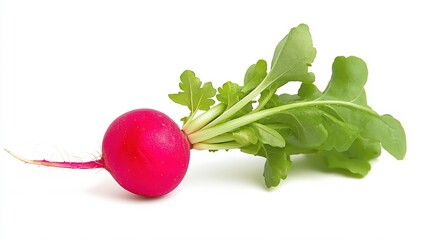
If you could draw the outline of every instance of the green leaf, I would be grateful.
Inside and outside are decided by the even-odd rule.
[[[278,95],[278,100],[281,105],[283,105],[298,101],[299,100],[299,96],[296,94],[291,94],[286,93]]]
[[[248,154],[260,156],[265,157],[265,155],[261,155],[261,149],[263,145],[261,142],[258,141],[254,144],[246,145],[242,147],[240,147],[240,151]]]
[[[289,104],[294,102],[303,101],[308,101],[313,100],[320,97],[322,94],[318,88],[313,84],[309,83],[302,83],[299,89],[297,94],[283,94],[279,95],[279,102],[284,105],[285,104]]]
[[[237,84],[230,81],[229,81],[224,84],[223,84],[221,88],[218,88],[218,92],[219,92],[216,96],[216,97],[220,102],[225,103],[227,107],[226,109],[230,108],[230,107],[236,103],[245,95],[242,91],[241,93],[241,87]]]
[[[340,116],[343,121],[353,125],[358,128],[362,137],[371,139],[381,143],[383,148],[398,160],[404,159],[406,152],[406,135],[404,129],[399,121],[390,115],[377,115],[373,112],[367,111],[358,111],[354,108],[341,106],[336,106],[331,108],[336,110],[334,111]]]
[[[232,133],[232,135],[235,141],[246,146],[252,144],[256,144],[258,141],[258,137],[254,129],[250,127],[244,127],[246,128],[242,128]]]
[[[375,141],[361,138],[357,138],[351,146],[347,151],[340,152],[335,150],[327,151],[321,150],[319,153],[326,161],[328,167],[332,169],[343,169],[348,171],[361,177],[365,176],[371,168],[369,161],[377,157],[381,154],[381,147],[379,143]]]
[[[277,88],[290,81],[299,81],[307,83],[310,83],[314,81],[314,74],[309,72],[308,73],[308,68],[312,63],[316,55],[316,50],[313,46],[311,35],[308,26],[304,24],[300,24],[299,26],[292,28],[287,36],[279,42],[275,50],[271,65],[271,69],[267,77],[270,82],[276,82]]]
[[[328,136],[324,142],[321,147],[326,150],[330,150],[334,149],[337,151],[341,152],[345,151],[349,148],[359,135],[360,129],[353,125],[342,121],[336,118],[331,115],[325,113],[323,114],[322,123],[325,129],[327,130]]]
[[[377,141],[381,143],[384,149],[397,159],[400,160],[404,159],[406,152],[406,137],[405,132],[401,124],[398,120],[394,118],[390,115],[386,114],[381,116],[378,118],[372,117],[367,123],[362,134],[364,136]]]
[[[267,144],[274,147],[284,147],[285,145],[285,141],[283,137],[275,130],[269,127],[262,124],[256,123],[252,123],[251,125],[255,131],[258,137],[259,141],[260,141],[264,144]]]
[[[298,94],[297,94],[301,100],[305,100],[310,101],[308,100],[313,100],[320,97],[322,94],[322,93],[314,84],[308,83],[302,83],[298,91]]]
[[[267,102],[274,101],[271,99],[279,88],[290,81],[299,81],[305,83],[312,83],[315,78],[313,73],[308,72],[308,68],[314,60],[316,53],[316,49],[313,47],[311,35],[307,25],[302,24],[297,27],[292,29],[289,33],[276,47],[272,62],[271,69],[266,78],[263,84],[267,84],[267,88],[262,92],[259,100],[259,104],[256,110],[260,110],[264,108]]]
[[[337,113],[328,106],[316,108],[314,107],[311,108],[293,109],[283,113],[277,114],[261,122],[267,125],[273,125],[279,128],[288,129],[288,131],[281,131],[282,135],[286,138],[287,145],[303,149],[318,149],[344,151],[348,149],[355,139],[359,136],[360,130],[358,127],[343,121],[335,114]]]
[[[322,112],[316,109],[310,108],[304,109],[295,109],[282,113],[276,115],[270,118],[266,123],[277,124],[283,125],[284,128],[290,129],[289,133],[286,138],[287,143],[296,147],[303,148],[315,148],[320,146],[324,143],[328,136],[328,133],[322,123]]]
[[[179,86],[182,91],[176,94],[170,94],[168,95],[170,99],[177,103],[188,107],[191,112],[191,114],[196,112],[198,110],[207,110],[216,102],[212,99],[216,93],[216,89],[213,87],[211,82],[205,83],[201,87],[202,83],[199,78],[196,77],[194,72],[187,70],[182,73],[180,77],[181,81]]]
[[[226,110],[228,109],[235,104],[244,97],[246,93],[242,92],[242,87],[237,84],[230,81],[227,81],[221,88],[217,88],[219,93],[215,97],[222,103],[226,104]],[[232,116],[231,118],[236,118],[244,115],[252,111],[253,107],[253,105],[252,107],[253,101],[252,101],[245,105]]]
[[[261,95],[258,101],[259,103],[258,107],[255,109],[258,110],[264,109],[276,106],[278,101],[278,95],[277,95],[274,93],[278,90],[275,88],[267,88],[267,89],[261,92]]]
[[[258,143],[250,145],[240,148],[242,152],[263,157],[267,159],[264,165],[264,169],[263,173],[265,184],[268,188],[278,186],[281,180],[287,179],[286,178],[289,170],[292,164],[290,157],[287,153],[285,148],[274,147],[258,142]]]
[[[289,170],[292,164],[290,157],[282,148],[275,148],[267,145],[263,145],[261,153],[259,154],[267,158],[265,163],[263,175],[265,179],[265,183],[267,187],[274,187],[279,185],[280,181],[286,179]]]
[[[367,80],[368,70],[365,62],[359,58],[354,56],[346,57],[340,56],[335,58],[334,62],[332,66],[332,76],[330,81],[328,85],[322,95],[321,99],[339,99],[345,101],[352,102],[360,97],[362,93],[365,84]]]
[[[267,74],[267,65],[266,61],[261,59],[257,63],[250,66],[246,72],[244,79],[244,86],[242,90],[245,94],[249,92],[258,86],[266,76]]]

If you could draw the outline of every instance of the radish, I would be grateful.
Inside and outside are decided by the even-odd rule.
[[[242,85],[228,81],[217,89],[213,87],[211,82],[202,83],[195,73],[189,70],[184,71],[180,77],[180,92],[168,96],[175,103],[186,106],[191,112],[182,119],[183,123],[182,129],[171,119],[163,113],[149,109],[138,109],[125,113],[112,122],[105,133],[102,145],[102,153],[100,159],[82,163],[19,159],[26,162],[39,165],[78,169],[105,168],[124,189],[136,194],[149,197],[157,197],[167,194],[177,187],[184,177],[188,167],[191,149],[215,151],[219,150],[240,149],[242,152],[266,158],[263,174],[267,188],[277,186],[281,180],[285,179],[292,164],[291,156],[298,154],[317,154],[325,161],[328,167],[344,169],[358,176],[365,176],[370,169],[369,161],[380,155],[382,147],[397,159],[404,159],[406,151],[406,139],[405,132],[400,122],[388,114],[380,115],[368,106],[364,88],[368,73],[367,67],[364,61],[356,57],[336,57],[332,65],[332,78],[324,91],[319,90],[313,83],[315,79],[314,74],[308,71],[316,55],[316,51],[312,44],[312,39],[307,25],[302,24],[292,29],[280,42],[275,49],[270,69],[268,69],[266,61],[260,60],[250,66],[246,71]],[[277,94],[277,90],[291,81],[302,82],[297,94]]]
[[[100,159],[82,163],[72,162],[58,162],[43,160],[27,160],[19,157],[25,162],[40,165],[64,168],[82,169],[105,168],[122,187],[127,190],[138,195],[150,197],[156,197],[164,195],[170,192],[177,187],[184,177],[188,167],[190,155],[190,145],[185,134],[180,129],[176,123],[166,115],[158,111],[150,109],[136,109],[123,114],[113,121],[108,128],[104,136],[102,144],[102,155]]]
[[[177,187],[184,177],[188,167],[190,155],[190,146],[186,137],[175,122],[166,115],[158,111],[150,109],[139,109],[125,113],[112,122],[105,133],[102,145],[102,159],[104,166],[121,186],[129,191],[139,195],[153,197],[165,195]]]

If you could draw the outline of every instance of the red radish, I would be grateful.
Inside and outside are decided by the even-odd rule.
[[[102,146],[102,155],[100,159],[88,162],[79,163],[75,162],[56,162],[44,160],[29,160],[18,158],[32,164],[65,168],[82,169],[101,168],[105,168],[123,188],[138,195],[150,197],[156,197],[164,195],[170,192],[177,187],[184,177],[188,167],[190,156],[190,145],[186,136],[174,121],[166,115],[158,111],[150,109],[137,109],[125,113],[113,121],[108,128],[104,136]]]
[[[176,123],[166,115],[158,111],[150,109],[139,109],[125,113],[112,122],[105,134],[102,145],[102,159],[106,168],[120,185],[129,191],[139,195],[154,197],[164,195],[175,189],[182,180],[187,170],[190,156],[190,145],[185,135],[180,129]]]

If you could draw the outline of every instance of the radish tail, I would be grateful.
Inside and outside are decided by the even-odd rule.
[[[51,161],[43,159],[44,160],[33,160],[27,159],[17,155],[9,150],[8,149],[4,149],[4,150],[15,158],[26,163],[36,165],[54,167],[62,168],[79,169],[86,169],[103,168],[105,167],[103,159],[99,159],[86,162],[64,162],[66,161],[61,162]]]

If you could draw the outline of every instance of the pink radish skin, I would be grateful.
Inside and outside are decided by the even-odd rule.
[[[113,121],[108,128],[104,136],[102,146],[102,155],[100,159],[87,162],[60,162],[44,160],[30,160],[19,157],[9,151],[8,152],[17,158],[27,163],[46,166],[77,169],[105,168],[123,188],[135,194],[148,197],[157,197],[162,196],[172,191],[180,184],[186,173],[189,163],[191,146],[188,141],[187,137],[181,130],[175,122],[166,115],[158,111],[150,109],[136,109],[123,114]]]
[[[125,113],[112,122],[105,134],[102,145],[102,157],[105,167],[122,187],[131,192],[142,196],[155,197],[164,195],[170,192],[177,187],[184,177],[187,170],[190,157],[190,147],[187,138],[174,121],[164,114],[158,111],[150,109],[139,109]]]

